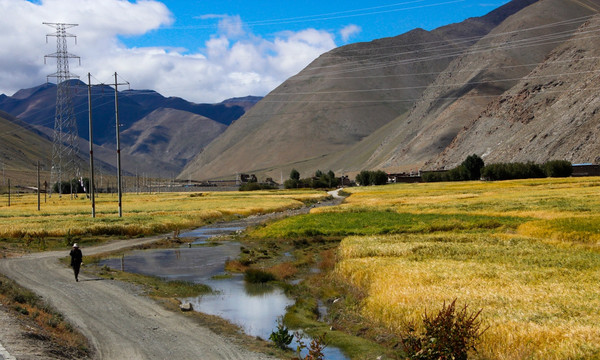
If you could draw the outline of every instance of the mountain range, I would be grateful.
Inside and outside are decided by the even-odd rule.
[[[600,14],[600,0],[513,0],[486,15],[429,31],[417,29],[395,37],[342,46],[324,54],[262,98],[252,97],[227,100],[219,104],[193,104],[179,98],[166,98],[151,90],[130,90],[121,92],[119,102],[124,125],[121,132],[122,152],[128,170],[188,180],[230,178],[239,173],[254,173],[261,179],[286,177],[293,168],[308,177],[317,170],[332,170],[338,175],[355,173],[365,169],[380,169],[390,172],[451,168],[462,162],[468,155],[477,154],[487,162],[567,160],[575,162],[599,162],[600,104],[595,92],[600,70]],[[49,84],[18,92],[10,97],[0,95],[0,107],[16,126],[26,125],[39,133],[50,134],[54,116],[55,86]],[[106,86],[93,86],[94,97],[94,137],[102,152],[107,151],[106,163],[111,165],[114,149],[114,90]],[[74,97],[82,145],[87,136],[87,85],[74,81],[73,87],[83,89]]]
[[[195,104],[180,98],[163,96],[153,90],[127,90],[119,92],[119,106],[120,140],[123,169],[129,174],[144,174],[149,176],[171,178],[179,174],[189,159],[199,152],[261,98],[251,96],[243,98],[229,99],[219,104]],[[4,120],[10,119],[13,125],[19,120],[18,124],[24,126],[51,143],[55,117],[57,85],[48,83],[32,88],[21,90],[11,96],[0,95],[0,111],[4,111]],[[116,123],[114,89],[106,85],[93,85],[91,89],[94,148],[95,156],[108,169],[116,165]],[[79,80],[69,80],[78,138],[76,142],[81,151],[82,165],[87,157],[89,135],[88,86]],[[51,148],[41,160],[49,167]],[[6,162],[12,162],[17,157],[7,155]]]

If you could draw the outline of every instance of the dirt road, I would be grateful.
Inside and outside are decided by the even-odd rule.
[[[0,272],[41,296],[87,337],[95,350],[95,359],[247,359],[271,359],[266,355],[254,353],[239,347],[182,315],[164,309],[150,299],[138,295],[131,287],[115,281],[93,278],[80,273],[80,282],[75,282],[72,270],[59,262],[59,258],[68,256],[68,248],[64,251],[37,253],[18,258],[0,259]],[[112,251],[162,239],[164,235],[140,239],[119,241],[91,248],[83,248],[84,256]],[[311,209],[306,207],[281,213],[250,217],[237,221],[246,225],[253,225],[270,219],[295,215],[307,212]],[[325,206],[337,204],[342,200],[336,192],[330,192],[334,200],[317,204],[316,206]],[[27,355],[24,358],[37,358]],[[18,354],[11,353],[18,358]]]
[[[80,282],[75,282],[71,269],[58,262],[58,258],[67,256],[67,251],[32,254],[24,257],[0,260],[0,271],[23,286],[36,292],[61,313],[88,338],[95,349],[95,358],[103,359],[267,359],[264,355],[252,353],[238,347],[180,314],[168,311],[146,297],[136,295],[134,291],[114,281],[98,279],[80,275]],[[122,241],[84,250],[86,255],[108,251],[141,243],[155,241],[156,237],[140,240]]]

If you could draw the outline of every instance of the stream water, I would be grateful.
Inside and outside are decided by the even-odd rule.
[[[182,299],[182,302],[190,302],[196,311],[221,317],[241,327],[246,334],[268,339],[272,331],[276,329],[278,318],[285,314],[287,307],[293,304],[293,300],[287,297],[280,288],[269,284],[259,285],[246,283],[241,275],[215,280],[215,276],[225,274],[224,264],[229,259],[238,258],[241,244],[229,241],[206,243],[209,238],[241,231],[245,227],[236,225],[225,227],[208,226],[180,234],[181,237],[194,239],[190,244],[180,248],[139,250],[125,254],[123,258],[102,260],[99,264],[129,272],[157,276],[172,280],[184,280],[208,285],[214,290],[214,294]],[[348,359],[337,347],[327,347],[324,352],[325,359],[332,360]],[[297,345],[296,338],[290,346],[294,350]],[[308,344],[310,339],[303,341]]]

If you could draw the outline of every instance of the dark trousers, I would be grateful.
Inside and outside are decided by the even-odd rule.
[[[80,269],[80,265],[82,264],[73,264],[72,266],[74,273],[76,281],[78,281],[78,276]]]

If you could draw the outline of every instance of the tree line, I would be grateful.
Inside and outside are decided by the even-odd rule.
[[[422,175],[422,181],[427,182],[452,181],[485,180],[494,181],[503,180],[520,179],[554,177],[569,177],[572,173],[572,165],[569,161],[563,160],[552,160],[542,164],[537,164],[533,162],[498,163],[485,165],[483,160],[479,156],[474,154],[469,156],[458,166],[446,172],[427,172]]]

